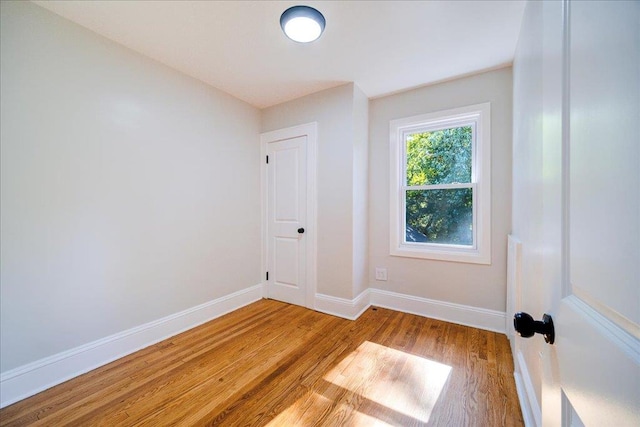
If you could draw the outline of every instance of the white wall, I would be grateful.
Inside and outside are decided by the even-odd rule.
[[[506,260],[507,236],[511,227],[511,158],[512,82],[511,67],[497,70],[376,99],[370,101],[369,194],[370,201],[369,252],[369,279],[371,287],[397,293],[504,312],[506,301]],[[389,122],[395,119],[475,104],[491,101],[492,159],[492,265],[482,265],[395,257],[389,256]],[[388,281],[375,281],[375,267],[384,267],[388,269]]]
[[[506,235],[511,225],[511,70],[507,68],[369,101],[357,86],[350,83],[260,111],[232,97],[144,57],[27,2],[2,2],[1,41],[1,206],[2,248],[0,294],[2,373],[219,298],[261,283],[260,258],[259,133],[318,121],[318,293],[351,300],[371,286],[393,292],[504,312],[506,273]],[[489,266],[389,257],[388,187],[389,120],[487,101],[492,102],[493,264]],[[375,282],[373,268],[388,267],[389,282]]]
[[[357,296],[369,287],[368,274],[368,246],[369,241],[368,234],[368,201],[369,197],[368,184],[368,158],[369,152],[368,127],[369,101],[366,95],[354,84],[354,100],[353,121],[354,125],[353,154],[353,214],[352,218],[353,226],[353,297]]]
[[[260,112],[247,104],[126,49],[30,3],[1,2],[1,218],[2,244],[0,300],[2,372],[260,283],[260,259],[259,135]]]
[[[360,215],[366,202],[366,194],[362,196],[361,191],[366,185],[363,179],[367,170],[363,163],[366,156],[365,137],[361,133],[367,126],[361,122],[366,118],[367,99],[352,82],[338,87],[326,90],[262,110],[262,133],[310,122],[318,122],[318,158],[317,172],[318,194],[317,289],[318,293],[340,298],[351,299],[355,296],[353,291],[362,287],[361,264],[366,263],[366,251],[361,240],[362,226],[355,230],[356,213]]]

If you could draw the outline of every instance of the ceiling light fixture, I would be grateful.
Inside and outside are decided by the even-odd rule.
[[[324,30],[326,22],[324,16],[317,10],[310,6],[294,6],[284,11],[280,19],[280,24],[285,34],[292,40],[302,43],[306,43],[311,42],[319,38]]]

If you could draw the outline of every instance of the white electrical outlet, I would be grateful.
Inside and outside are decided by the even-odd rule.
[[[375,271],[375,279],[381,281],[387,281],[387,269],[385,268],[376,268]]]

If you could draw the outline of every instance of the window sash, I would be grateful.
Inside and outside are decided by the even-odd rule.
[[[422,247],[427,248],[444,248],[477,250],[478,246],[477,232],[478,230],[477,217],[477,183],[469,183],[467,184],[446,184],[426,186],[403,186],[401,198],[401,211],[403,214],[400,222],[401,242],[403,246],[406,245],[418,248]],[[406,240],[406,231],[407,223],[406,219],[407,213],[407,208],[406,204],[407,196],[407,192],[413,190],[424,190],[457,189],[468,189],[472,190],[472,245],[461,245],[446,243],[412,242]]]
[[[408,162],[407,153],[407,140],[410,135],[422,133],[433,132],[450,129],[465,127],[471,127],[472,131],[471,152],[472,163],[471,172],[471,178],[470,183],[478,182],[476,174],[477,167],[476,163],[477,159],[476,153],[477,147],[477,122],[478,118],[474,116],[473,120],[467,117],[430,124],[423,124],[409,128],[403,128],[401,132],[401,151],[402,161],[401,174],[402,174],[400,182],[402,186],[406,186],[407,180],[407,166]],[[446,185],[444,184],[433,184],[436,185]]]

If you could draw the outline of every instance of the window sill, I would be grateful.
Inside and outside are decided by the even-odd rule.
[[[401,247],[397,248],[392,248],[390,252],[391,256],[414,258],[454,262],[478,264],[491,265],[491,259],[489,251],[482,251],[471,249],[454,249],[456,250],[446,249],[441,250],[435,249],[411,248],[405,247]]]

